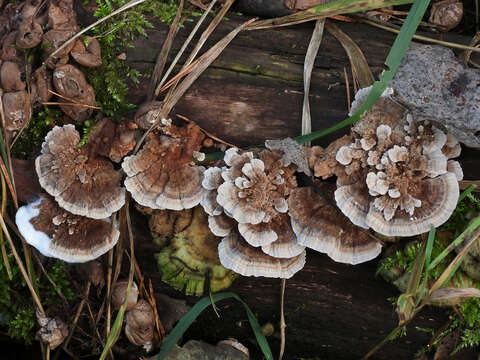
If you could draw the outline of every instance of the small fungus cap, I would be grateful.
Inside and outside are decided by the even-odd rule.
[[[70,263],[80,263],[92,260],[102,255],[113,247],[117,243],[119,236],[117,225],[111,223],[107,220],[98,220],[74,215],[60,208],[50,196],[43,196],[34,202],[20,208],[16,215],[16,223],[20,232],[27,242],[47,257],[54,257]]]
[[[77,147],[81,137],[73,125],[66,125],[62,127],[57,126],[48,133],[42,146],[41,154],[36,158],[35,165],[40,184],[45,191],[52,195],[61,207],[74,214],[97,219],[107,218],[113,213],[119,210],[125,203],[125,190],[120,187],[121,174],[113,169],[111,162],[103,158],[90,154],[88,145]]]
[[[66,98],[74,100],[84,105],[93,105],[95,102],[95,94],[92,86],[87,82],[83,73],[73,65],[67,64],[68,65],[57,66],[53,73],[53,84],[57,92]],[[83,106],[60,105],[60,109],[69,117],[77,121],[83,121],[89,118],[94,110],[90,108]],[[64,99],[60,99],[59,102],[62,103],[71,101]]]
[[[87,37],[84,39],[78,39],[75,44],[71,51],[71,55],[75,60],[78,64],[88,67],[98,67],[102,65],[101,51],[100,42],[95,38],[91,37]]]
[[[218,249],[220,261],[223,266],[236,272],[244,276],[260,276],[274,278],[291,278],[297,272],[303,268],[305,264],[305,250],[301,254],[291,258],[276,258],[266,254],[259,248],[252,247],[236,232],[232,232],[220,242]]]
[[[177,133],[172,136],[152,132],[148,135],[142,148],[137,154],[125,157],[121,165],[127,176],[125,180],[125,186],[137,203],[155,209],[164,209],[179,210],[191,208],[199,204],[202,199],[204,192],[202,185],[204,167],[192,164],[193,152],[199,150],[204,136],[199,127],[193,124],[181,128],[171,127]]]
[[[125,322],[126,322],[125,333],[129,341],[133,344],[138,346],[151,345],[152,339],[153,341],[155,319],[153,307],[145,300],[141,299],[137,303],[133,308],[126,313]]]
[[[297,186],[294,174],[296,165],[283,166],[281,159],[283,154],[279,151],[264,150],[259,153],[257,158],[250,158],[249,153],[244,154],[232,153],[226,160],[234,165],[221,172],[225,182],[220,185],[217,190],[218,194],[216,200],[239,224],[250,224],[254,225],[269,221],[277,214],[287,212],[288,208],[286,199],[293,188]]]

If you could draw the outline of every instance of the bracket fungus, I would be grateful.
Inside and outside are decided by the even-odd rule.
[[[360,121],[352,127],[351,136],[338,140],[342,146],[332,146],[333,152],[321,158],[320,163],[313,166],[322,167],[324,162],[335,157],[336,162],[331,173],[337,175],[337,189],[335,193],[335,199],[338,206],[342,211],[355,225],[366,228],[371,228],[381,234],[388,236],[411,236],[430,231],[430,226],[439,226],[447,220],[455,208],[459,195],[458,178],[462,176],[457,164],[451,163],[449,172],[446,154],[454,156],[459,154],[459,147],[452,135],[448,135],[428,121],[415,121],[405,108],[387,97],[381,97],[373,108],[363,115]]]
[[[297,186],[294,174],[297,167],[294,162],[287,159],[281,150],[260,150],[242,152],[237,148],[231,148],[226,151],[224,159],[225,167],[211,167],[205,171],[202,185],[205,191],[201,204],[209,216],[208,222],[211,230],[215,235],[224,237],[219,248],[220,260],[224,266],[245,276],[290,277],[303,267],[305,259],[305,247],[297,243],[297,239],[291,228],[287,213],[288,209],[287,199],[293,189]],[[251,266],[246,265],[249,261]]]
[[[192,208],[200,203],[204,192],[201,184],[205,167],[194,165],[192,161],[194,152],[200,149],[204,135],[196,124],[191,123],[186,126],[178,127],[171,125],[158,131],[152,131],[147,136],[144,145],[137,154],[125,157],[122,163],[122,167],[126,174],[125,186],[137,203],[155,209],[164,209],[179,210]]]
[[[381,243],[374,238],[368,231],[354,225],[342,214],[336,208],[333,204],[333,189],[329,183],[317,183],[321,194],[317,193],[312,187],[306,187],[294,189],[288,200],[292,228],[300,244],[326,254],[336,262],[355,264],[363,263],[377,257],[381,251]]]
[[[218,251],[217,249],[220,239],[216,237],[210,232],[208,227],[207,216],[201,207],[195,207],[193,210],[193,216],[189,225],[180,232],[176,233],[172,239],[171,244],[164,248],[160,253],[156,254],[158,265],[162,273],[162,280],[166,282],[178,290],[183,291],[188,295],[192,295],[199,296],[203,294],[205,285],[208,284],[212,293],[229,287],[236,277],[234,273],[221,265],[218,256]]]
[[[258,276],[274,278],[291,278],[297,272],[303,268],[305,264],[305,250],[295,257],[289,258],[279,258],[268,255],[260,248],[251,246],[245,241],[237,231],[233,231],[223,239],[219,245],[218,250],[220,261],[224,267],[232,270],[244,276]]]
[[[89,144],[79,147],[80,136],[72,124],[61,127],[56,126],[48,133],[42,146],[41,154],[36,158],[35,165],[40,184],[45,191],[54,197],[61,207],[74,214],[96,219],[106,218],[121,208],[125,202],[125,189],[120,187],[121,174],[115,171],[111,162],[92,153]]]
[[[42,195],[39,199],[19,209],[16,215],[16,223],[20,232],[27,242],[48,257],[54,257],[71,263],[86,262],[92,260],[102,255],[113,247],[118,242],[119,234],[116,223],[108,219],[100,220],[74,215],[60,208],[56,202],[50,196]]]

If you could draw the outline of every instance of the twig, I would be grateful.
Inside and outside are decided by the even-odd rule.
[[[286,327],[284,313],[284,297],[286,284],[286,280],[284,277],[281,281],[281,310],[280,325],[281,341],[279,357],[279,360],[282,360],[285,348],[285,329]]]
[[[64,351],[65,350],[66,350],[75,330],[77,324],[80,316],[83,310],[83,308],[85,304],[88,299],[91,286],[91,282],[89,281],[88,280],[87,284],[83,298],[78,307],[73,321],[71,327],[69,334],[62,347]],[[55,359],[58,357],[57,355]]]
[[[101,110],[101,107],[91,105],[74,103],[70,103],[52,102],[42,102],[42,105],[49,105],[74,106],[89,108],[94,109]]]

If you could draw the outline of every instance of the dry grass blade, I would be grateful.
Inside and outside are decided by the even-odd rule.
[[[2,253],[2,257],[5,268],[6,269],[9,280],[13,280],[13,277],[10,265],[8,258],[2,231],[0,231],[0,248]],[[2,189],[1,210],[1,215],[5,214],[6,210],[7,194],[6,186],[7,187],[4,176],[0,176],[1,180]]]
[[[414,0],[368,0],[364,1],[352,0],[337,0],[305,10],[297,12],[293,14],[278,18],[257,21],[249,26],[246,30],[255,30],[292,25],[319,19],[335,15],[353,13],[397,5],[412,3]]]
[[[119,14],[124,11],[129,9],[146,1],[147,0],[132,0],[118,9],[114,11],[110,14],[97,21],[80,31],[71,38],[64,43],[58,48],[53,52],[44,60],[43,65],[45,65],[45,61],[49,58],[55,55],[63,49],[82,35],[90,30],[96,26],[102,23],[112,17]]]
[[[422,41],[430,43],[438,44],[443,46],[465,50],[468,50],[474,52],[480,52],[480,48],[465,45],[461,44],[455,43],[439,40],[425,36],[419,35],[413,35],[413,39]],[[381,29],[397,34],[399,34],[401,30],[384,25],[375,22],[370,20],[364,19],[359,19],[359,21]]]
[[[480,290],[475,288],[441,288],[431,293],[425,300],[426,303],[429,303],[437,301],[446,300],[458,300],[459,303],[461,299],[476,297],[480,297]]]
[[[191,32],[172,62],[157,87],[155,91],[155,97],[160,93],[160,89],[165,82],[168,77],[173,70],[178,61],[188,45],[193,38],[206,17],[211,10],[215,4],[217,0],[213,0],[209,5],[209,6],[202,15]]]
[[[193,83],[203,72],[221,53],[237,34],[244,29],[256,19],[252,19],[239,26],[222,39],[194,62],[195,66],[183,81],[178,86],[165,101],[160,116],[162,118],[166,118],[173,107]]]
[[[8,230],[4,221],[3,215],[0,213],[0,226],[2,229],[8,242],[15,259],[25,281],[35,303],[35,304],[41,313],[45,314],[43,307],[39,298],[35,290],[30,277],[27,272],[11,238]]]
[[[124,207],[124,211],[126,212],[126,216],[128,232],[130,247],[130,262],[128,282],[127,288],[125,296],[125,300],[118,312],[111,330],[104,347],[101,355],[99,360],[104,360],[117,340],[122,328],[124,315],[126,310],[128,300],[132,284],[135,271],[134,260],[134,239],[130,217],[129,212],[129,202],[128,199]],[[120,253],[119,256],[123,256]]]
[[[42,105],[53,105],[70,106],[83,107],[92,109],[101,110],[101,107],[91,105],[75,103],[69,103],[51,102],[42,102]]]
[[[184,0],[181,0],[179,5],[177,11],[175,18],[170,27],[169,31],[165,40],[163,44],[160,52],[157,57],[156,62],[149,86],[147,94],[147,100],[153,100],[155,90],[162,74],[168,58],[168,55],[170,51],[177,33],[180,27],[180,23],[181,15],[183,8],[184,4]]]
[[[7,184],[13,200],[15,208],[18,210],[18,203],[15,189],[14,185],[10,179],[7,168],[6,167],[4,163],[2,158],[0,156],[0,169],[2,173],[2,177],[6,182]]]
[[[305,58],[304,67],[304,94],[302,114],[302,128],[301,126],[302,135],[306,135],[312,131],[311,124],[311,118],[309,100],[309,92],[310,88],[311,76],[314,64],[323,36],[325,21],[324,19],[320,20],[317,20],[315,25]],[[309,146],[310,142],[305,145]]]
[[[363,53],[356,43],[346,34],[342,31],[334,24],[328,21],[325,25],[326,29],[339,41],[345,50],[349,58],[352,68],[355,73],[357,79],[361,88],[364,88],[372,85],[375,80],[373,75],[370,69],[367,61]]]
[[[209,25],[202,34],[196,44],[190,55],[184,65],[182,69],[189,65],[197,55],[200,50],[211,34],[215,29],[221,21],[232,5],[235,0],[228,0]]]
[[[460,265],[463,260],[465,256],[473,245],[479,240],[480,234],[480,225],[477,221],[475,224],[472,220],[470,233],[464,241],[468,241],[464,248],[460,251],[454,259],[447,267],[444,271],[431,287],[429,293],[430,296],[437,290],[441,288],[453,275]]]

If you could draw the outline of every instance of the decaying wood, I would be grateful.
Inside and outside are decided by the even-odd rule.
[[[266,139],[300,135],[303,94],[303,62],[313,27],[311,23],[288,28],[243,32],[226,48],[224,52],[196,82],[177,105],[172,113],[178,113],[196,122],[200,127],[233,144],[246,145],[262,143]],[[385,336],[397,323],[394,307],[387,299],[398,295],[397,291],[380,279],[374,277],[377,261],[355,266],[334,263],[327,256],[310,251],[307,256],[307,267],[287,282],[285,304],[287,330],[285,359],[358,359]],[[324,129],[344,119],[347,115],[347,107],[344,68],[351,66],[342,47],[330,34],[325,33],[312,73],[310,99],[313,131]],[[219,304],[221,320],[210,310],[206,311],[186,334],[186,338],[195,338],[214,343],[226,337],[235,337],[251,349],[254,360],[261,357],[242,307],[235,303],[226,301]],[[239,294],[250,306],[262,324],[271,322],[277,331],[268,339],[275,352],[279,347],[279,279],[239,278],[231,290]],[[415,352],[430,341],[431,335],[414,327],[439,329],[446,320],[446,313],[428,307],[409,328],[407,335],[386,346],[374,359],[412,359]],[[391,34],[360,24],[345,24],[339,25],[362,49],[375,75],[379,74],[394,38]],[[184,296],[162,283],[152,254],[159,251],[146,230],[146,220],[137,213],[134,226],[139,263],[146,277],[151,277],[155,291],[179,298]],[[151,71],[158,52],[168,32],[166,25],[156,23],[148,38],[137,38],[134,48],[128,51],[127,60],[131,66],[143,72]],[[224,21],[207,42],[206,50],[246,19],[228,14],[229,20]],[[131,91],[130,101],[140,105],[146,94],[148,78]],[[174,54],[188,35],[192,23],[187,23],[179,32],[173,48]],[[319,143],[324,145],[341,135],[341,131],[323,138]],[[197,299],[188,298],[192,305]]]

